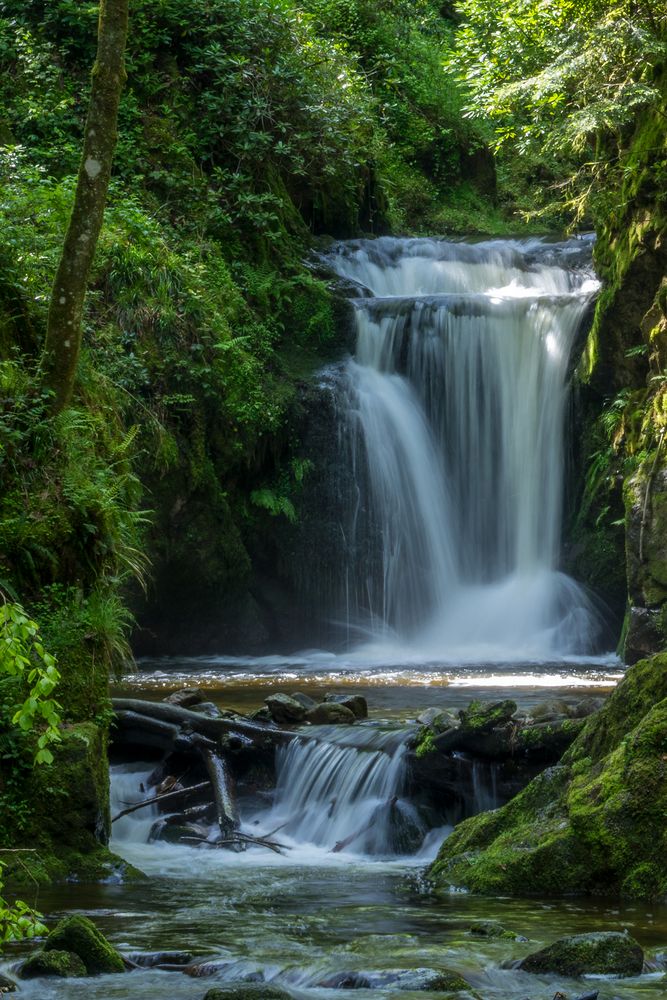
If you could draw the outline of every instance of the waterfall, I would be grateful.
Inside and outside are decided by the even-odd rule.
[[[327,261],[339,274],[359,287],[359,297],[353,301],[357,335],[356,353],[335,376],[334,389],[341,460],[350,468],[354,489],[340,523],[341,561],[337,617],[379,639],[388,637],[442,659],[481,660],[545,659],[591,652],[599,629],[596,612],[582,587],[558,570],[561,542],[565,413],[571,357],[581,322],[598,288],[590,267],[590,242],[495,241],[476,245],[384,238],[338,245]]]
[[[330,851],[384,857],[414,853],[420,846],[427,830],[414,807],[404,798],[406,779],[405,757],[407,737],[412,733],[406,730],[389,732],[363,727],[328,727],[309,729],[307,738],[297,738],[278,751],[277,762],[278,777],[274,806],[269,814],[260,816],[263,833],[280,828],[276,838],[287,836],[300,845],[307,844]]]

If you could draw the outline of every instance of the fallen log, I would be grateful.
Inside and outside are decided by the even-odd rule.
[[[201,757],[213,788],[218,823],[222,837],[231,836],[239,830],[240,822],[235,791],[235,783],[226,758],[221,754],[213,741],[198,733],[182,733],[176,742],[176,747],[179,751],[192,750]]]
[[[237,832],[234,837],[212,842],[207,840],[194,837],[182,837],[183,842],[197,843],[201,845],[204,844],[211,849],[217,849],[229,846],[239,845],[242,842],[265,847],[271,850],[275,853],[282,854],[283,850],[289,850],[289,846],[266,840]]]
[[[166,751],[171,750],[180,730],[178,725],[132,710],[118,710],[116,714],[114,726],[117,731],[123,734],[123,742],[143,746],[147,746]]]
[[[161,702],[155,702],[136,699],[115,698],[111,701],[115,712],[133,712],[140,716],[154,719],[196,732],[218,741],[224,735],[237,735],[249,737],[259,742],[284,744],[289,742],[299,734],[292,732],[258,724],[241,717],[227,718],[211,718],[184,708]]]
[[[112,823],[121,818],[145,807],[163,801],[170,800],[200,791],[210,787],[210,782],[206,781],[199,784],[160,794],[133,804],[122,810],[111,819]]]

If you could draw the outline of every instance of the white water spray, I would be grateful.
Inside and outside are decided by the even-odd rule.
[[[598,630],[597,616],[581,586],[558,570],[561,539],[564,428],[569,364],[577,332],[598,285],[582,261],[591,248],[583,241],[549,245],[536,240],[472,245],[386,238],[341,245],[330,260],[337,272],[360,285],[360,297],[354,301],[358,344],[337,387],[342,439],[352,467],[358,499],[342,532],[348,543],[344,575],[348,618],[369,628],[373,640],[386,642],[387,635],[441,659],[503,661],[590,653]]]

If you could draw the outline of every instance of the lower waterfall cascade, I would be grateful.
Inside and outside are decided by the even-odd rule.
[[[571,360],[582,322],[599,288],[590,264],[591,240],[581,238],[556,244],[534,240],[469,244],[387,237],[339,244],[326,259],[329,267],[359,291],[353,301],[357,343],[354,356],[328,374],[327,384],[334,397],[341,462],[349,467],[353,485],[340,512],[340,564],[333,613],[351,635],[362,636],[380,649],[399,644],[442,659],[501,661],[589,654],[594,651],[601,623],[593,601],[581,586],[559,570],[564,482],[564,434]]]

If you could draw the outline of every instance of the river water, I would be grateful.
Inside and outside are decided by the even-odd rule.
[[[248,795],[239,802],[244,829],[280,839],[283,855],[256,846],[241,854],[146,842],[155,817],[143,810],[115,823],[112,848],[149,876],[144,882],[43,888],[35,901],[51,921],[67,912],[87,913],[123,953],[186,950],[209,964],[210,979],[146,968],[119,977],[22,983],[21,994],[30,1000],[199,1000],[213,984],[242,980],[280,982],[296,999],[339,1000],[336,977],[363,974],[370,986],[355,993],[364,998],[429,998],[433,993],[411,990],[419,969],[455,969],[487,1000],[551,1000],[557,989],[574,998],[598,988],[604,1000],[664,997],[667,907],[611,900],[483,899],[458,891],[431,894],[423,872],[449,830],[430,827],[405,798],[400,722],[410,726],[426,706],[457,710],[473,699],[514,698],[523,710],[547,699],[606,695],[623,674],[615,656],[595,656],[600,613],[590,594],[559,570],[564,452],[563,431],[570,358],[583,314],[597,290],[586,243],[499,242],[470,246],[434,241],[381,240],[341,244],[329,260],[335,271],[356,284],[357,353],[323,381],[336,396],[340,453],[351,465],[354,502],[340,513],[335,560],[310,585],[347,644],[345,651],[311,650],[288,656],[183,658],[145,661],[117,692],[158,699],[180,686],[199,686],[221,707],[250,712],[271,692],[299,690],[318,698],[329,691],[362,693],[369,702],[370,723],[281,750],[276,796]],[[569,980],[525,974],[507,965],[566,933],[628,929],[644,947],[650,969],[633,980]],[[117,765],[111,774],[114,808],[139,798],[151,762]],[[490,918],[530,940],[522,942],[472,936],[469,924]],[[476,791],[478,806],[494,804],[492,787]],[[31,946],[25,944],[9,949],[5,969]]]

